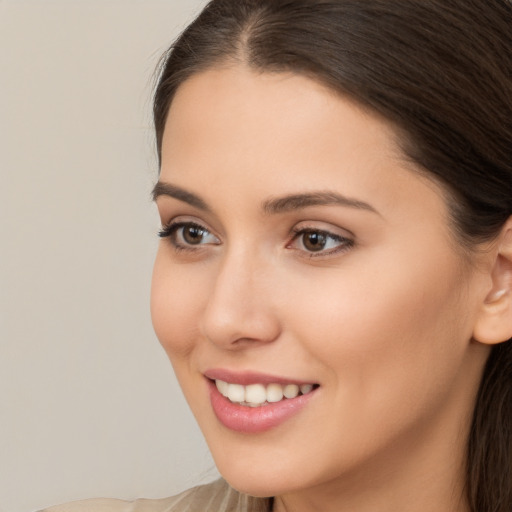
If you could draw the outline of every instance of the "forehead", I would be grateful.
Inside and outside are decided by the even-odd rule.
[[[215,145],[231,146],[230,154],[242,147],[249,158],[261,154],[283,153],[292,146],[296,156],[304,156],[323,147],[337,146],[348,155],[357,146],[366,145],[370,153],[386,151],[390,156],[402,161],[402,154],[398,147],[396,133],[389,123],[360,107],[354,102],[315,81],[300,75],[289,73],[258,73],[243,66],[215,68],[194,75],[179,87],[171,105],[163,137],[163,156],[174,157],[185,144],[188,149],[201,147],[206,150]]]
[[[397,134],[391,124],[347,98],[304,76],[288,73],[257,73],[243,66],[212,69],[195,75],[180,86],[171,106],[163,138],[161,179],[200,193],[210,205],[218,201],[227,204],[235,193],[248,199],[258,196],[258,203],[273,195],[300,193],[309,190],[332,190],[371,204],[379,211],[417,209],[420,204],[447,219],[440,187],[417,171],[399,148]]]

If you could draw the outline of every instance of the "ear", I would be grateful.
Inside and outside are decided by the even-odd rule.
[[[512,337],[512,217],[510,217],[504,226],[489,254],[492,258],[490,270],[491,286],[482,304],[473,333],[473,337],[476,341],[486,344],[493,345],[506,341]]]

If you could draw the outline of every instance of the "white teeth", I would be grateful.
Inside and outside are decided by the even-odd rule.
[[[241,402],[245,401],[245,387],[241,385],[237,384],[228,384],[227,393],[227,395],[230,401],[235,402]]]
[[[261,404],[267,401],[267,393],[265,387],[261,384],[254,384],[246,386],[245,391],[245,401],[254,404]]]
[[[284,387],[283,392],[284,396],[289,399],[294,398],[299,395],[299,386],[294,384],[289,384]]]
[[[284,385],[273,383],[266,386],[262,384],[253,384],[246,386],[230,383],[220,380],[215,380],[216,387],[223,396],[228,398],[232,402],[252,407],[256,407],[270,403],[280,402],[283,398],[291,399],[297,397],[300,393],[304,395],[312,391],[314,386],[311,384],[306,384],[299,386],[295,384],[290,384]]]
[[[271,384],[267,386],[266,395],[267,393],[267,401],[270,403],[278,402],[283,399],[283,389],[281,385],[277,384]]]
[[[300,390],[302,394],[306,394],[313,390],[313,385],[310,384],[300,385]]]
[[[216,380],[215,382],[217,388],[222,395],[226,397],[228,396],[227,390],[228,386],[227,382],[219,380]]]

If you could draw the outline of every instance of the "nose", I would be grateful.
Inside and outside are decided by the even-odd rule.
[[[276,309],[273,304],[274,277],[270,263],[265,264],[244,253],[227,255],[220,264],[208,290],[209,296],[202,317],[200,327],[203,335],[213,343],[222,348],[233,350],[269,343],[277,339],[280,332],[280,325]]]

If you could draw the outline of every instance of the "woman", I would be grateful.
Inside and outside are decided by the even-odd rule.
[[[177,511],[309,511],[510,512],[512,508],[512,56],[512,5],[506,0],[335,0],[213,0],[181,36],[165,57],[155,95],[154,115],[161,176],[153,191],[163,225],[152,286],[152,314],[155,330],[172,363],[190,405],[224,479],[165,500],[135,502],[91,501],[54,510]]]

